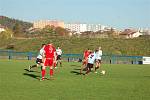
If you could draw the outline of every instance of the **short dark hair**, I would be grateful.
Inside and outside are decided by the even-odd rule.
[[[42,47],[45,45],[47,45],[43,43],[41,46]]]
[[[95,52],[98,52],[98,49],[96,49]]]

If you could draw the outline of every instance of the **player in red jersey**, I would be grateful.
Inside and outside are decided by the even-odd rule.
[[[86,51],[85,49],[83,56],[83,60],[80,72],[81,75],[83,70],[85,68],[86,68],[87,63],[88,59],[88,57],[90,54],[90,50],[88,48]]]
[[[49,66],[50,68],[49,75],[50,73],[50,78],[54,77],[53,76],[53,63],[57,62],[56,61],[56,50],[52,43],[47,44],[44,48],[44,52],[43,56],[44,56],[43,62],[44,62],[42,69],[42,79],[43,81],[46,73],[46,67]]]

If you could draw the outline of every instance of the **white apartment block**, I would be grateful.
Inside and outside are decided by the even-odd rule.
[[[87,31],[87,25],[86,24],[74,23],[67,23],[69,24],[65,24],[65,28],[71,30],[69,31],[73,31],[78,32],[78,33]]]
[[[70,31],[80,32],[79,33],[81,32],[90,31],[96,32],[99,31],[104,31],[107,27],[103,25],[99,24],[88,24],[74,23],[68,23],[70,24],[65,24],[65,28],[70,29]]]
[[[107,26],[100,25],[102,24],[87,24],[87,31],[91,31],[96,32],[102,30],[100,31],[104,31],[106,27]]]

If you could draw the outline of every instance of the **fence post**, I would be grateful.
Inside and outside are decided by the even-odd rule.
[[[32,59],[32,52],[28,52],[28,57],[27,55],[29,61],[30,60]]]
[[[8,58],[9,60],[12,59],[12,51],[8,51],[8,55],[9,53]]]
[[[116,64],[114,63],[115,61],[115,56],[113,55],[111,56],[112,60],[111,58],[111,64]]]
[[[138,64],[138,60],[136,56],[135,59],[135,64]]]
[[[132,59],[131,64],[134,64],[134,61]]]
[[[110,64],[112,64],[111,58],[110,60]]]
[[[69,56],[68,58],[68,62],[70,62]]]

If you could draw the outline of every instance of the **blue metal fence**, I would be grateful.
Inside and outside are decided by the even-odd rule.
[[[132,56],[116,55],[103,55],[102,57],[102,61],[103,63],[116,64],[140,64],[140,63],[142,60],[142,56]],[[10,50],[0,50],[0,59],[18,59],[29,60],[36,59],[37,53],[38,52],[18,52]],[[83,55],[81,54],[63,54],[62,57],[62,59],[69,62],[72,61],[80,61],[78,62],[82,61],[83,57]]]

